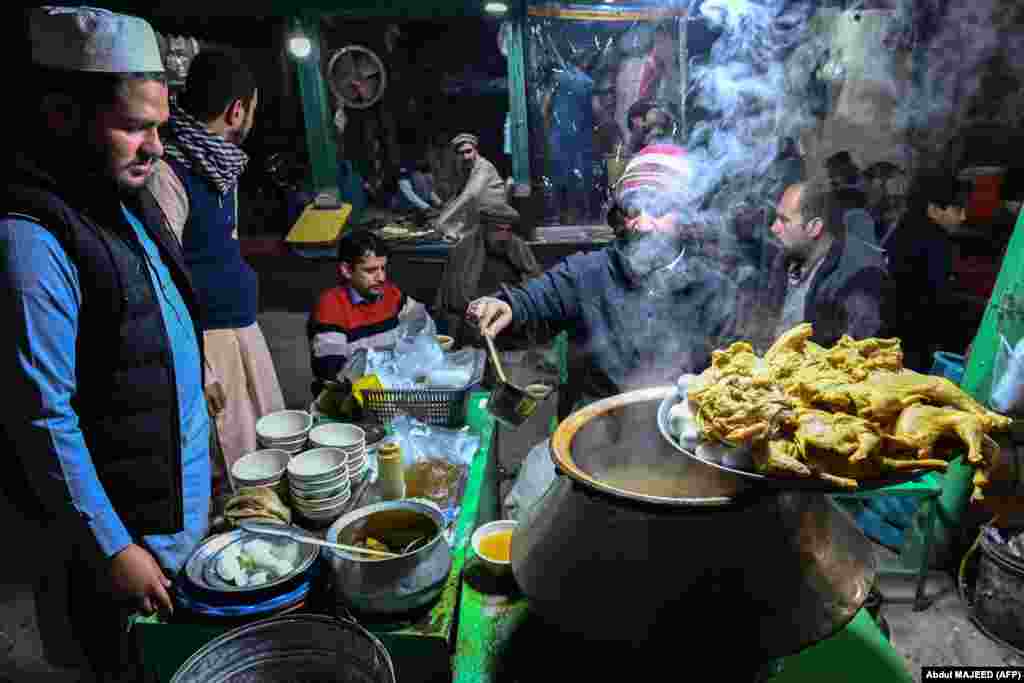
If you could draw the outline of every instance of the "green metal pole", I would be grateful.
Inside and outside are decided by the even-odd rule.
[[[295,59],[298,82],[303,107],[308,155],[311,167],[313,188],[317,192],[332,192],[337,196],[337,153],[334,138],[327,89],[322,74],[321,38],[319,20],[313,15],[304,15],[293,18],[292,25],[309,39],[312,45],[312,52],[304,59]]]
[[[513,22],[513,28],[509,35],[508,57],[512,155],[512,173],[515,184],[529,186],[531,180],[530,173],[529,145],[527,115],[525,43],[525,26],[526,18],[524,10]]]
[[[998,315],[999,307],[1005,296],[1017,290],[1024,281],[1024,211],[1019,216],[984,316],[973,343],[961,386],[977,400],[987,405],[992,378],[992,367],[999,341]],[[944,477],[943,492],[939,502],[939,514],[935,529],[934,544],[937,549],[944,550],[949,548],[953,533],[959,529],[960,521],[967,507],[973,487],[973,468],[963,464],[960,457],[951,463]]]

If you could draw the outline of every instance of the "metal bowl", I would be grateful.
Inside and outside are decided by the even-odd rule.
[[[820,479],[810,478],[790,478],[765,475],[750,470],[727,466],[702,457],[695,452],[683,447],[670,431],[670,410],[683,399],[677,389],[665,397],[659,406],[657,420],[662,437],[672,445],[675,449],[696,461],[718,470],[732,474],[761,487],[782,490],[795,490],[828,493],[842,493],[850,491]],[[918,470],[873,480],[858,480],[858,492],[877,489],[917,479],[931,470]]]
[[[240,529],[209,537],[196,548],[186,561],[184,569],[185,578],[196,588],[216,594],[228,594],[243,595],[264,592],[287,584],[307,571],[319,555],[319,547],[295,542],[285,538],[273,539]],[[298,559],[292,572],[257,586],[240,587],[223,580],[216,571],[216,565],[221,553],[230,546],[256,539],[264,540],[273,545],[296,544],[299,548]]]
[[[435,534],[427,543],[415,545],[413,549],[394,558],[381,560],[354,553],[328,548],[323,552],[333,568],[336,598],[360,613],[377,616],[391,616],[406,613],[433,603],[442,592],[452,566],[451,549],[444,535],[445,525],[444,516],[436,505],[415,499],[403,499],[373,504],[353,511],[336,520],[328,529],[327,541],[352,545],[370,534],[385,541],[405,545],[428,532]]]
[[[302,614],[274,617],[233,629],[209,642],[185,661],[171,679],[171,683],[229,683],[244,681],[253,683],[287,681],[334,681],[342,683],[395,683],[395,673],[389,653],[375,636],[353,621],[317,615]]]

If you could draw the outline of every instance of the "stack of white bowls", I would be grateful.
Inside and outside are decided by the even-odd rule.
[[[238,459],[231,467],[231,476],[237,488],[248,487],[259,487],[272,488],[284,499],[288,488],[284,485],[285,472],[291,456],[288,452],[280,449],[264,449],[251,452]]]
[[[308,435],[313,425],[313,418],[311,414],[305,411],[295,410],[284,410],[267,414],[257,421],[256,426],[258,442],[263,448],[284,450],[293,456],[303,451],[306,447]]]
[[[366,433],[362,428],[356,425],[344,423],[324,423],[310,430],[309,437],[311,446],[315,448],[327,447],[340,449],[345,453],[347,458],[346,465],[349,477],[352,481],[357,481],[365,475],[369,467],[366,446]]]
[[[347,457],[343,451],[336,448],[322,447],[309,450],[293,457],[287,465],[289,488],[293,507],[302,517],[315,522],[330,522],[341,516],[345,505],[351,497],[351,487],[346,463]]]

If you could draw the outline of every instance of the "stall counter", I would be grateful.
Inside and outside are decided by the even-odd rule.
[[[454,648],[456,615],[460,594],[463,566],[471,553],[470,538],[477,526],[495,518],[498,509],[497,472],[496,466],[498,454],[497,431],[494,419],[486,410],[487,392],[474,392],[468,399],[467,422],[472,430],[481,436],[481,444],[471,466],[459,515],[456,521],[452,538],[452,568],[442,594],[431,610],[420,620],[400,628],[390,629],[364,624],[387,647],[395,666],[397,679],[403,682],[451,680],[451,654]],[[164,623],[156,615],[149,617],[135,616],[130,627],[135,633],[148,680],[168,682],[184,661],[209,641],[227,631],[229,627],[206,624]]]

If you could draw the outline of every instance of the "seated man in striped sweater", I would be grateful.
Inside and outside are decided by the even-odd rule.
[[[325,380],[334,380],[352,354],[359,349],[394,345],[397,341],[399,322],[427,314],[424,305],[405,295],[387,279],[386,270],[388,256],[385,244],[370,232],[348,232],[340,239],[338,245],[338,267],[339,285],[322,292],[307,327],[311,350],[311,363],[314,379],[312,388],[314,397],[318,396]]]

